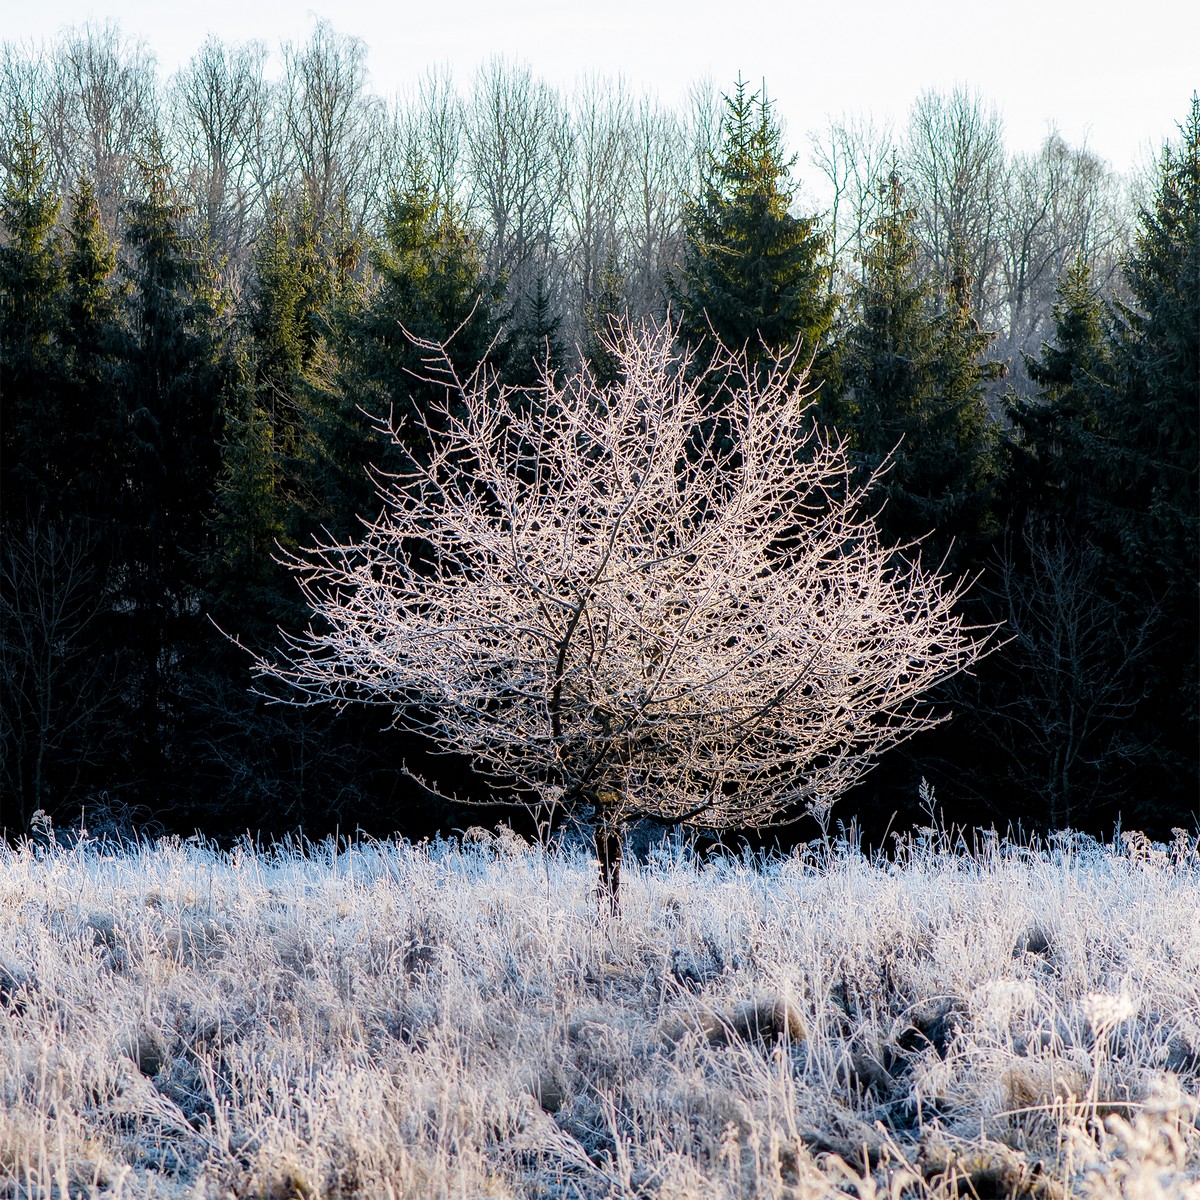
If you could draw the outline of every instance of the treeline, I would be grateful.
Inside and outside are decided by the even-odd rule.
[[[1101,161],[1053,135],[1034,157],[1006,156],[999,116],[967,91],[921,96],[898,134],[847,121],[832,125],[812,143],[831,200],[824,212],[798,212],[793,167],[768,101],[741,85],[682,114],[594,81],[566,99],[518,67],[493,63],[463,93],[433,74],[407,105],[388,105],[367,92],[363,45],[320,24],[307,44],[285,47],[280,79],[268,83],[263,51],[211,42],[163,88],[149,58],[111,27],[72,32],[43,54],[5,45],[0,63],[0,433],[1,827],[22,831],[34,812],[156,821],[175,830],[396,828],[419,834],[458,818],[399,772],[401,759],[469,796],[466,767],[432,761],[379,710],[342,712],[271,705],[250,690],[245,656],[220,630],[260,649],[307,620],[280,555],[325,537],[352,537],[376,503],[368,469],[389,467],[371,415],[423,411],[430,395],[407,334],[445,341],[464,372],[486,355],[504,380],[521,386],[583,354],[600,376],[612,369],[602,339],[617,319],[673,312],[689,342],[757,347],[804,342],[821,417],[843,432],[863,473],[891,464],[880,485],[882,526],[900,544],[928,534],[923,553],[978,576],[973,614],[1005,640],[972,680],[944,697],[956,719],[889,758],[843,811],[880,828],[930,780],[949,820],[1110,829],[1114,819],[1164,830],[1196,814],[1200,360],[1200,107],[1194,102],[1139,206]]]

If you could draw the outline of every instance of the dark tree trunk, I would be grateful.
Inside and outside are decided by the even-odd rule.
[[[606,912],[615,917],[619,914],[619,887],[623,840],[623,824],[617,812],[616,805],[598,800],[595,806],[594,838],[599,864],[599,882],[598,903],[602,914]]]

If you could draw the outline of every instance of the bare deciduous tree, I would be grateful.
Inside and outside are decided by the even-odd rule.
[[[367,92],[366,46],[360,39],[338,35],[327,22],[318,22],[309,41],[302,46],[289,44],[284,47],[284,90],[282,120],[295,168],[318,223],[331,219],[348,220],[352,232],[357,233],[366,222],[369,214],[379,208],[379,189],[383,181],[384,148],[386,137],[386,113],[381,101]]]
[[[743,357],[721,352],[709,372],[696,379],[667,325],[623,332],[609,348],[621,366],[618,383],[601,388],[585,370],[519,395],[495,387],[484,370],[460,383],[439,347],[423,345],[448,393],[422,431],[433,452],[382,481],[383,512],[358,542],[325,546],[292,562],[318,620],[275,662],[259,661],[259,672],[292,685],[310,701],[364,699],[394,707],[396,720],[421,727],[443,748],[463,753],[549,808],[592,809],[603,893],[616,905],[623,825],[636,813],[719,828],[764,826],[805,805],[821,810],[861,777],[879,751],[940,720],[920,699],[930,686],[971,664],[984,644],[952,611],[962,589],[882,545],[842,446],[812,423],[791,355],[756,376]]]
[[[395,114],[393,178],[402,192],[427,189],[440,211],[450,211],[466,205],[467,196],[463,195],[463,118],[462,107],[449,69],[427,70],[406,104]]]
[[[665,309],[669,274],[682,257],[682,203],[693,183],[689,176],[691,161],[685,135],[675,114],[650,98],[642,97],[631,122],[624,221],[628,251],[626,271],[628,276],[627,293],[634,312],[661,317]]]
[[[820,135],[811,135],[812,161],[824,177],[828,186],[829,205],[825,224],[828,231],[831,268],[829,275],[829,290],[861,282],[865,269],[865,252],[871,229],[879,213],[881,194],[879,184],[893,170],[896,151],[890,125],[878,127],[870,117],[851,115],[832,121]]]
[[[256,200],[261,204],[264,199],[254,186],[254,154],[257,120],[267,103],[267,86],[264,79],[265,50],[260,44],[228,45],[210,37],[188,64],[172,81],[173,159],[181,168],[181,187],[208,242],[235,271],[241,265],[251,232],[249,224]]]
[[[1105,291],[1111,288],[1128,235],[1118,215],[1120,206],[1113,175],[1102,160],[1084,148],[1070,147],[1057,132],[1050,134],[1038,154],[1016,156],[1007,172],[1005,205],[1001,217],[999,297],[1005,330],[997,351],[1009,360],[1015,375],[1013,385],[1023,392],[1031,391],[1021,352],[1035,353],[1052,326],[1056,286],[1067,269],[1078,260],[1087,263],[1098,286]]]
[[[10,41],[0,42],[0,129],[7,131],[0,139],[0,173],[7,174],[14,166],[14,131],[26,128],[39,130],[39,115],[45,106],[49,89],[49,74],[44,60],[33,46],[24,47]]]
[[[22,528],[7,528],[0,551],[0,682],[5,700],[0,707],[0,797],[10,796],[16,811],[4,814],[1,823],[22,830],[35,809],[56,810],[70,797],[74,774],[97,750],[97,724],[115,689],[105,670],[110,666],[96,649],[96,628],[104,599],[90,560],[96,546],[78,530],[31,523]]]
[[[153,57],[143,45],[125,40],[115,22],[99,26],[89,25],[69,31],[57,46],[51,69],[52,77],[41,115],[42,134],[56,168],[55,185],[65,192],[74,188],[81,176],[92,180],[105,224],[111,233],[118,228],[121,206],[141,187],[140,163],[154,159],[160,144],[156,66]]]
[[[1131,626],[1123,621],[1117,605],[1102,591],[1099,551],[1087,544],[1078,544],[1061,531],[1034,523],[1026,525],[1016,546],[1009,539],[999,560],[995,595],[1011,637],[1001,661],[1014,683],[979,708],[987,736],[1005,752],[1011,777],[1024,794],[1039,797],[1048,808],[1050,828],[1069,827],[1102,791],[1103,781],[1131,768],[1137,757],[1124,732],[1141,699],[1136,678],[1154,633],[1150,620]]]
[[[470,100],[465,107],[464,130],[471,187],[468,216],[481,231],[485,271],[490,279],[503,282],[506,289],[507,327],[518,370],[528,368],[550,348],[543,342],[524,360],[523,331],[536,346],[551,325],[557,325],[563,314],[564,273],[562,269],[560,217],[566,187],[563,147],[570,139],[569,117],[559,95],[524,67],[515,67],[497,58],[478,72]]]
[[[569,136],[560,142],[561,172],[566,184],[564,194],[568,255],[572,268],[574,331],[581,341],[585,316],[600,290],[605,270],[618,264],[620,202],[627,185],[629,107],[622,82],[590,77],[577,88],[570,117]]]
[[[526,69],[495,60],[479,71],[465,115],[465,135],[472,186],[469,214],[482,223],[485,232],[487,269],[491,278],[508,277],[511,286],[522,286],[528,264],[545,254],[553,239],[565,186],[559,149],[569,135],[565,110],[558,95]]]
[[[956,269],[965,270],[974,295],[977,314],[989,329],[998,322],[985,306],[994,293],[992,285],[999,258],[998,229],[1006,168],[1001,118],[995,106],[986,106],[978,94],[960,87],[947,94],[936,91],[924,92],[912,106],[904,157],[905,174],[913,186],[919,216],[918,233],[929,262],[939,281],[949,281]]]
[[[686,149],[690,157],[687,181],[687,194],[697,194],[711,173],[713,162],[719,155],[724,129],[725,106],[722,95],[710,75],[697,80],[689,89],[687,110],[684,120]]]

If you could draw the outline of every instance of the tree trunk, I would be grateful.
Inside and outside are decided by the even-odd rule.
[[[608,914],[615,917],[619,915],[619,886],[623,839],[623,823],[619,815],[615,797],[609,798],[602,794],[597,799],[595,806],[594,836],[599,865],[598,905],[602,915]]]

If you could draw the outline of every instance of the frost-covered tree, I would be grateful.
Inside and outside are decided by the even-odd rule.
[[[316,620],[259,672],[298,688],[302,701],[367,699],[393,708],[397,723],[419,727],[444,749],[468,753],[485,770],[548,809],[592,812],[603,896],[616,906],[623,825],[637,814],[713,827],[755,827],[829,804],[862,776],[877,753],[941,719],[921,698],[932,685],[972,664],[984,643],[953,611],[962,590],[881,542],[842,446],[813,422],[794,357],[768,363],[719,350],[711,367],[692,371],[669,326],[646,326],[613,338],[617,380],[603,386],[585,369],[519,393],[497,386],[483,369],[461,382],[441,348],[424,342],[429,369],[446,387],[440,411],[421,420],[434,454],[417,458],[405,430],[389,428],[405,465],[380,481],[384,510],[358,541],[324,546],[291,561]],[[716,408],[735,435],[717,436]]]

